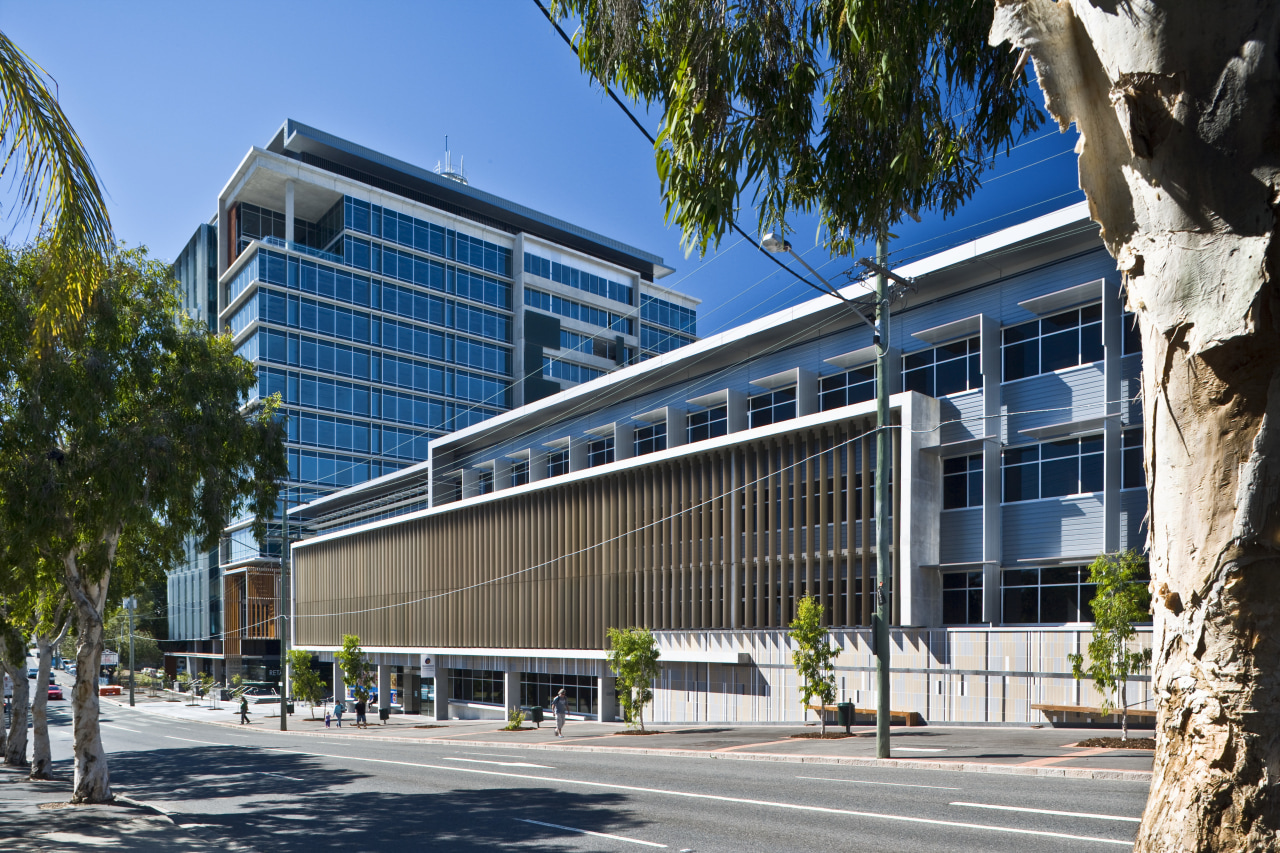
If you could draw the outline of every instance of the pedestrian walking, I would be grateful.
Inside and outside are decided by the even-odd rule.
[[[367,700],[358,698],[355,705],[356,717],[356,725],[360,728],[367,728],[366,714],[367,706]]]
[[[326,710],[324,719],[325,727],[327,728],[331,727],[331,716],[330,711]]]
[[[333,712],[336,725],[336,727],[341,727],[342,717],[346,710],[345,706],[341,700],[335,704]]]
[[[249,706],[246,697],[242,695],[240,702],[240,724],[248,724],[250,721],[248,715],[248,710]]]
[[[563,737],[562,731],[565,723],[567,712],[567,699],[563,687],[553,699],[551,704],[555,715],[556,723],[555,735],[558,737]]]

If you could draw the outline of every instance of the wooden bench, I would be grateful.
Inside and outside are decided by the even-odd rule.
[[[1114,708],[1104,714],[1100,707],[1092,706],[1041,704],[1036,703],[1030,707],[1034,710],[1040,710],[1048,715],[1053,713],[1072,714],[1077,714],[1089,716],[1120,716],[1120,710]],[[1154,722],[1157,713],[1154,709],[1138,708],[1128,708],[1127,715],[1131,717]]]
[[[916,711],[899,711],[889,710],[889,717],[891,722],[895,719],[900,719],[905,727],[924,725],[923,717]],[[837,711],[837,705],[806,705],[807,710],[824,713],[829,712],[834,715]],[[876,717],[878,709],[870,708],[862,708],[854,707],[854,713],[855,717],[859,715]]]

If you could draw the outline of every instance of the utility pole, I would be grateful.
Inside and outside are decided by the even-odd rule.
[[[288,682],[286,642],[286,624],[285,609],[287,605],[288,571],[289,546],[288,525],[289,493],[287,483],[283,492],[282,533],[282,548],[280,568],[279,611],[278,617],[280,650],[280,731],[287,731]]]
[[[129,703],[131,707],[135,706],[135,684],[134,631],[134,614],[137,602],[136,597],[131,596],[124,599],[123,604],[128,613],[129,631]]]
[[[887,601],[884,585],[892,580],[890,555],[892,527],[889,517],[889,460],[891,444],[888,427],[889,422],[888,379],[886,372],[889,337],[889,318],[886,276],[877,270],[875,278],[876,285],[875,342],[876,349],[877,429],[874,497],[876,514],[876,574],[875,607],[873,618],[873,646],[876,658],[877,691],[876,746],[878,758],[890,758],[890,652]],[[876,247],[876,264],[883,269],[887,261],[887,248],[884,230],[877,232]]]

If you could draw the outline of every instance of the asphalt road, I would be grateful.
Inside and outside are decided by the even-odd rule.
[[[977,773],[818,766],[802,764],[543,751],[435,744],[397,744],[285,735],[170,720],[109,704],[103,707],[103,735],[110,756],[112,783],[121,792],[162,807],[198,835],[228,848],[304,853],[425,850],[618,851],[652,849],[739,853],[758,851],[1120,851],[1132,845],[1148,784]],[[71,735],[68,703],[51,705],[51,735],[58,772],[69,774]]]

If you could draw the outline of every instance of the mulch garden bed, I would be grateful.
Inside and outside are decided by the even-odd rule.
[[[656,730],[624,730],[615,732],[612,734],[619,735],[652,735],[663,734],[664,732]]]
[[[445,726],[431,724],[423,724],[421,725],[414,725],[413,728],[418,729],[430,729],[441,728]]]
[[[507,728],[505,727],[498,730],[500,732],[508,732],[527,731],[531,731],[536,730],[535,727],[529,726],[521,726],[516,728]]]
[[[790,738],[801,739],[841,739],[862,736],[859,734],[853,733],[847,734],[843,732],[828,732],[824,735],[820,732],[804,732],[806,733],[793,734],[789,736]]]
[[[1131,738],[1124,740],[1118,737],[1096,737],[1080,741],[1075,746],[1079,747],[1129,749],[1142,750],[1154,750],[1155,742],[1153,738]]]

